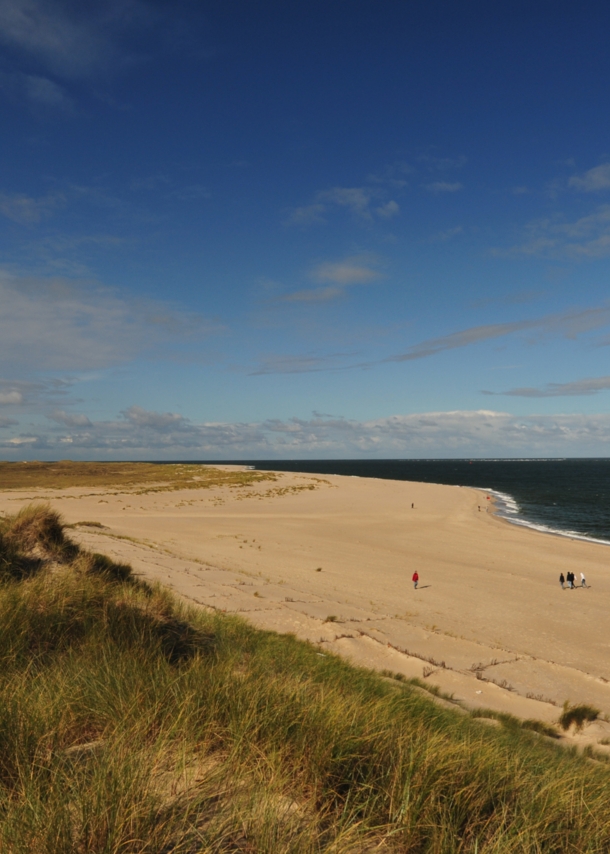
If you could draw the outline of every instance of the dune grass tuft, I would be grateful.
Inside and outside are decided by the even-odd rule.
[[[235,616],[186,609],[161,587],[150,588],[88,553],[78,552],[62,562],[42,556],[31,574],[3,573],[0,582],[0,849],[8,854],[149,854],[367,854],[374,851],[407,854],[599,854],[610,850],[610,769],[560,748],[508,720],[494,729],[474,718],[437,705],[412,684],[375,675],[292,637],[257,630]],[[28,559],[15,538],[3,554],[7,561]],[[19,543],[38,553],[28,534]],[[11,531],[16,520],[3,520],[3,531]]]
[[[601,713],[599,709],[587,704],[582,704],[571,706],[567,702],[564,706],[563,711],[559,718],[559,724],[565,732],[574,724],[576,731],[581,731],[586,723],[591,722],[597,719]]]

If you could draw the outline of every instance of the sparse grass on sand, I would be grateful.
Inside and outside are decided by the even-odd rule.
[[[48,508],[40,505],[2,522],[0,554],[0,851],[10,854],[81,854],[233,852],[276,854],[411,852],[502,854],[517,852],[576,854],[610,851],[610,769],[555,745],[542,736],[512,725],[494,727],[437,705],[413,686],[363,671],[294,638],[256,630],[237,617],[184,609],[165,591],[138,583],[126,567],[78,549],[65,538],[59,518]]]
[[[220,469],[210,466],[185,463],[181,464],[79,462],[68,461],[50,462],[0,462],[0,481],[3,490],[36,488],[61,489],[72,487],[113,488],[123,491],[164,491],[172,489],[198,489],[219,486],[246,486],[263,481],[276,480],[277,476],[271,472],[246,471]]]

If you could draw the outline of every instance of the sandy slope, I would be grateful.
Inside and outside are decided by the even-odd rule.
[[[13,513],[28,500],[47,497],[69,522],[100,521],[107,529],[77,528],[75,537],[88,547],[130,562],[143,575],[170,585],[185,598],[202,605],[242,614],[258,626],[299,635],[367,666],[423,677],[472,707],[480,705],[549,721],[555,720],[564,701],[592,703],[610,715],[610,547],[541,534],[510,525],[487,512],[487,495],[468,488],[342,477],[282,474],[277,482],[248,487],[137,494],[78,489],[0,493],[0,511]],[[586,573],[589,589],[560,590],[558,575],[569,570]],[[587,729],[588,741],[610,736],[610,724],[596,723]],[[410,576],[416,568],[421,578],[419,589],[414,591]]]

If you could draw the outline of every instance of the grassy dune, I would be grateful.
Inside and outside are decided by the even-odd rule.
[[[122,491],[148,492],[175,489],[198,489],[219,486],[245,486],[263,481],[275,480],[277,476],[269,472],[225,470],[207,466],[182,463],[174,464],[136,463],[122,462],[118,463],[62,461],[56,462],[0,462],[0,481],[3,490],[36,488],[59,489],[70,487],[112,488]]]
[[[46,507],[33,507],[1,523],[0,560],[0,851],[14,854],[130,852],[178,853],[233,852],[365,854],[372,851],[498,854],[513,852],[606,852],[610,850],[610,769],[560,748],[538,735],[512,726],[493,727],[435,704],[414,688],[353,667],[296,639],[258,631],[233,616],[184,610],[165,590],[149,588],[133,579],[128,567],[77,549],[66,537],[58,517]]]

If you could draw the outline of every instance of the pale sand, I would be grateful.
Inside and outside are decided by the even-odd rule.
[[[247,487],[132,494],[96,489],[39,490],[0,493],[0,511],[11,514],[30,500],[48,499],[68,522],[99,521],[108,529],[78,528],[72,534],[82,545],[131,564],[146,579],[162,581],[192,603],[243,615],[258,627],[292,633],[367,666],[424,678],[470,707],[488,707],[550,722],[556,720],[564,701],[592,703],[610,716],[610,547],[548,535],[508,524],[487,511],[486,494],[469,488],[333,476],[320,477],[283,473],[276,482]],[[585,574],[590,588],[561,591],[557,576],[570,570]],[[610,724],[597,722],[586,729],[586,740],[595,742],[610,736]],[[414,569],[420,574],[420,589],[414,590],[411,578]]]

